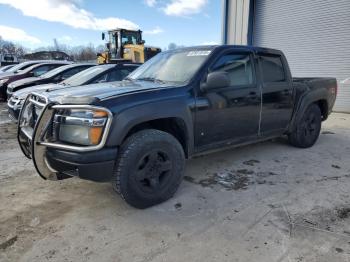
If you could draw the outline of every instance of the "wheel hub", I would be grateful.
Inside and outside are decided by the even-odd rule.
[[[166,185],[167,179],[172,168],[171,162],[167,154],[163,152],[158,151],[154,151],[149,153],[142,157],[138,165],[137,172],[137,179],[140,187],[148,191],[154,191],[159,189]]]

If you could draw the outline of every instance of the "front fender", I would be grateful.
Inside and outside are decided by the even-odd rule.
[[[112,125],[106,145],[109,146],[120,146],[131,129],[137,125],[153,120],[168,118],[176,118],[180,119],[185,123],[187,135],[189,152],[193,152],[194,139],[193,130],[193,120],[191,111],[186,101],[183,97],[178,98],[173,98],[165,100],[142,104],[133,106],[115,114]]]

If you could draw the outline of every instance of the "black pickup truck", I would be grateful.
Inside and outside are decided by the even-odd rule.
[[[131,205],[138,208],[146,208],[166,200],[173,196],[180,184],[184,173],[186,159],[210,150],[256,142],[286,135],[293,146],[304,148],[312,146],[318,138],[322,121],[327,120],[336,99],[337,85],[335,78],[292,78],[286,59],[281,51],[262,48],[242,46],[202,46],[173,50],[160,53],[130,74],[124,81],[118,82],[75,87],[65,90],[58,90],[50,93],[30,94],[24,103],[18,123],[18,141],[23,152],[27,157],[32,158],[38,173],[45,179],[57,180],[74,177],[97,181],[112,181],[113,188]]]

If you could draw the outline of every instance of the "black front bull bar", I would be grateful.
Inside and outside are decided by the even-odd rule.
[[[51,122],[53,115],[53,110],[50,106],[54,105],[49,103],[44,96],[30,94],[26,99],[21,110],[18,121],[18,127],[17,138],[21,149],[25,156],[33,160],[36,170],[43,179],[54,180],[59,180],[60,176],[57,171],[51,168],[46,158],[46,147],[39,143],[43,138]],[[36,98],[44,98],[46,103],[43,103]]]

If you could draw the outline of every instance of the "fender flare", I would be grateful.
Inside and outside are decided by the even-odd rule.
[[[132,128],[140,124],[153,120],[169,118],[176,118],[182,120],[185,125],[187,148],[188,154],[193,153],[194,143],[194,139],[192,114],[185,99],[169,99],[171,100],[154,101],[156,102],[142,104],[133,106],[115,114],[107,141],[106,145],[111,147],[116,146],[120,146]]]
[[[328,99],[327,101],[328,94],[326,89],[316,89],[309,92],[299,98],[299,101],[296,106],[295,112],[292,118],[291,123],[288,129],[289,133],[290,132],[294,131],[299,121],[303,116],[305,112],[310,105],[314,103],[322,100],[326,101],[328,108]]]

